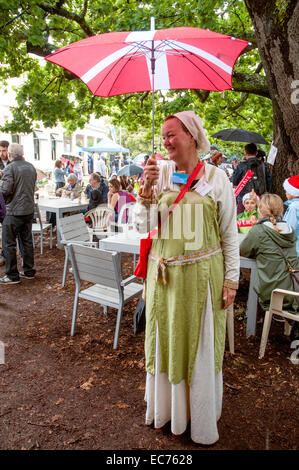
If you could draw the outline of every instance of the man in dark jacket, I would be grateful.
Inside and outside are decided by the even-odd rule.
[[[2,192],[6,205],[6,216],[2,225],[2,240],[6,261],[6,276],[0,279],[0,284],[15,284],[20,282],[20,276],[29,279],[33,279],[35,274],[34,263],[34,254],[32,236],[32,224],[34,212],[34,192],[37,175],[34,166],[23,159],[23,147],[18,144],[14,143],[9,146],[8,150],[12,161],[4,170],[0,184],[0,191]],[[21,245],[21,251],[23,259],[23,271],[19,272],[17,267],[16,244],[17,237]]]
[[[257,159],[257,146],[253,143],[249,144],[245,145],[245,157],[243,161],[238,165],[234,171],[233,175],[232,180],[234,186],[238,186],[248,170],[253,171],[253,175],[242,190],[237,197],[237,213],[244,212],[244,207],[242,203],[242,198],[246,193],[250,193],[253,189],[258,196],[262,196],[267,190],[265,170],[264,163]]]
[[[5,167],[9,164],[8,153],[9,142],[5,140],[1,140],[3,141],[0,141],[0,177],[2,177],[2,174]]]
[[[109,191],[108,186],[108,184],[107,179],[97,173],[92,173],[90,176],[89,180],[89,184],[87,184],[86,189],[86,193],[87,197],[89,200],[93,199],[95,203],[95,201],[99,200],[98,204],[97,205],[101,203],[107,203],[108,191]],[[99,193],[99,195],[95,194],[94,194],[92,198],[92,192],[95,191]],[[91,208],[87,210],[89,210],[94,207],[89,207]]]

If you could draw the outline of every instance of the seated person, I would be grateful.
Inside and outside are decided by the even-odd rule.
[[[82,187],[78,182],[76,175],[72,173],[68,176],[67,180],[67,184],[64,186],[56,190],[56,196],[57,196],[61,197],[62,195],[67,197],[71,197],[72,194],[74,199],[78,198],[81,194],[82,190]]]
[[[297,254],[299,257],[299,175],[295,175],[285,180],[283,184],[284,189],[286,193],[287,200],[283,203],[288,207],[284,215],[283,220],[287,222],[292,227],[295,232],[297,236],[297,242],[296,244]]]
[[[262,197],[258,208],[261,219],[252,228],[240,245],[240,255],[246,257],[256,259],[257,271],[254,284],[254,288],[258,296],[261,307],[266,311],[269,307],[272,291],[277,288],[288,290],[293,290],[293,282],[285,260],[280,250],[280,247],[288,261],[295,270],[299,270],[299,260],[297,256],[296,245],[296,234],[290,225],[286,222],[282,221],[283,209],[283,201],[278,195],[265,193]],[[297,304],[294,297],[285,296],[284,300],[283,309],[292,311],[297,310]],[[297,321],[294,326],[299,324]]]
[[[251,192],[244,195],[242,199],[242,203],[245,209],[244,212],[241,213],[237,215],[237,221],[242,221],[244,220],[252,222],[253,226],[259,218],[258,210],[257,209],[257,201],[261,199],[255,194],[254,190],[251,191]],[[252,226],[247,226],[241,227],[243,226],[238,226],[238,229],[239,233],[247,233],[251,230]]]
[[[116,179],[111,179],[109,182],[108,203],[108,207],[114,210],[115,214],[115,222],[117,222],[119,213],[123,205],[129,203],[136,201],[134,197],[129,193],[120,189],[120,182]],[[125,216],[125,220],[119,222],[126,223],[128,219],[128,211],[126,211]]]
[[[102,195],[100,191],[101,176],[97,173],[92,173],[89,179],[89,183],[86,188],[86,192],[87,196],[89,200],[89,204],[87,210],[88,211],[95,208],[96,207],[100,204],[104,203],[104,200]]]
[[[91,193],[95,188],[101,195],[102,199],[102,203],[107,203],[108,191],[108,183],[106,179],[104,177],[97,173],[92,173],[89,177],[93,179],[93,186],[91,183],[91,179],[89,179],[89,182],[86,187],[86,195],[89,200],[91,197]]]

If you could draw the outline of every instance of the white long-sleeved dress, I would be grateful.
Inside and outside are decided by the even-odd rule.
[[[166,326],[163,309],[157,316],[154,310],[160,308],[166,293],[170,299],[167,305],[171,305],[172,291],[177,306],[180,299],[176,296],[180,287],[171,285],[172,273],[181,266],[168,266],[167,269],[168,286],[164,287],[157,284],[157,290],[152,281],[147,281],[147,301],[150,305],[151,312],[147,313],[146,343],[150,344],[146,351],[147,374],[145,399],[147,403],[146,422],[160,428],[170,420],[173,434],[180,434],[185,431],[189,420],[191,420],[191,437],[194,442],[211,445],[219,439],[217,422],[221,415],[222,403],[222,365],[219,350],[214,344],[219,342],[215,319],[215,287],[213,274],[207,280],[201,312],[197,319],[196,332],[196,351],[188,353],[191,358],[184,367],[176,357],[176,345],[180,345],[184,340],[173,338],[180,327],[178,311],[171,318],[170,333],[164,338]],[[192,189],[198,194],[199,203],[208,197],[210,204],[213,200],[217,217],[217,229],[221,250],[217,255],[222,257],[224,270],[222,278],[222,285],[218,287],[218,295],[223,286],[237,288],[239,275],[239,249],[236,220],[236,205],[231,185],[224,171],[205,164],[204,174]],[[172,174],[175,170],[175,162],[169,162],[165,168],[161,167],[159,178],[155,189],[160,203],[168,196],[179,192],[181,187],[170,182]],[[149,209],[137,201],[134,217],[135,226],[141,233],[153,228],[155,217],[149,217]],[[191,282],[188,295],[197,306],[199,295]],[[184,266],[188,273],[202,269],[203,263],[196,263],[198,267]],[[187,201],[196,200],[197,194],[185,195]],[[152,332],[150,324],[155,327],[155,339],[151,341]],[[154,216],[159,207],[153,207],[150,215]],[[160,277],[159,262],[157,264],[157,276]],[[152,265],[148,272],[148,276],[155,269]],[[182,308],[184,316],[188,315],[183,304]],[[163,241],[159,246],[167,247],[167,242]],[[182,289],[186,296],[186,285]],[[155,304],[157,298],[161,299]],[[195,316],[193,311],[191,317]],[[153,243],[153,253],[155,248]]]

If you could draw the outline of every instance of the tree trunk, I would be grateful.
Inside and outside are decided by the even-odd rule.
[[[285,199],[285,195],[282,186],[284,179],[299,173],[299,63],[298,59],[299,45],[299,31],[298,27],[299,15],[299,4],[298,0],[246,0],[245,3],[252,20],[257,38],[259,50],[268,82],[269,90],[273,105],[273,126],[274,130],[273,143],[278,149],[272,174],[273,178],[273,192],[278,193]]]

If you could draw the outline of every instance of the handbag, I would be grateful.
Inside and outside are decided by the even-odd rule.
[[[148,237],[140,240],[140,254],[139,259],[134,272],[135,276],[146,280],[147,270],[148,258],[151,248],[153,239],[158,232],[158,231],[165,222],[180,200],[182,199],[190,187],[193,181],[200,170],[204,164],[204,162],[199,162],[195,169],[189,177],[186,183],[180,192],[178,196],[170,208],[163,217],[156,228],[153,229],[148,235]]]
[[[135,335],[145,330],[145,308],[146,304],[141,295],[137,304],[136,309],[134,313],[134,333]]]

